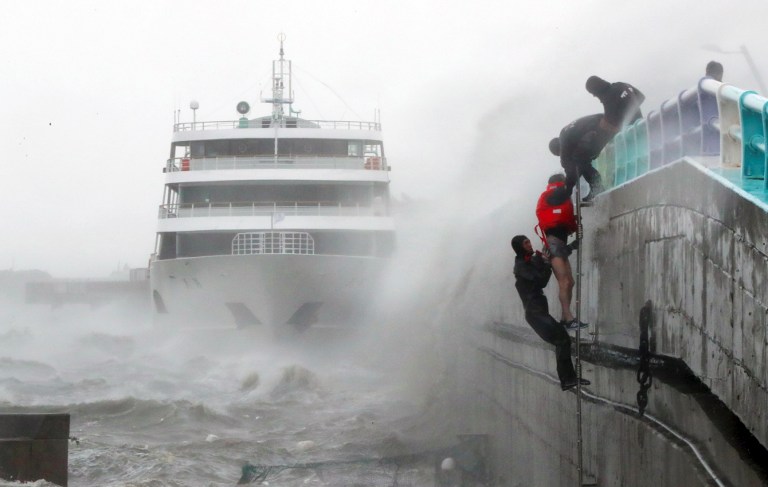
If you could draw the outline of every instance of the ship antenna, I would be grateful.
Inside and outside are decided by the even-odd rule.
[[[279,58],[278,60],[273,61],[272,88],[272,98],[261,100],[266,103],[271,103],[273,107],[272,112],[273,124],[281,125],[284,118],[284,105],[291,105],[293,102],[292,95],[293,95],[291,79],[292,66],[291,61],[284,58],[284,41],[286,37],[284,33],[279,33],[278,38],[280,43]]]

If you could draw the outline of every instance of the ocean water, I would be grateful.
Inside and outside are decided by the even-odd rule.
[[[250,470],[265,477],[249,485],[317,486],[434,485],[432,463],[417,461],[386,463],[378,461],[428,449],[430,445],[415,433],[422,419],[423,399],[407,389],[360,339],[316,336],[270,344],[256,334],[234,330],[167,332],[154,329],[144,313],[116,306],[90,307],[72,305],[57,308],[6,305],[0,313],[0,412],[65,412],[71,414],[71,435],[77,438],[69,444],[69,486],[233,486],[239,481],[245,463],[272,467]],[[37,481],[36,486],[53,485]]]

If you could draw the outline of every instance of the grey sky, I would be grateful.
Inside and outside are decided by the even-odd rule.
[[[731,51],[746,43],[758,67],[768,66],[762,23],[768,10],[764,1],[739,1],[739,18],[730,15],[733,3],[686,0],[674,2],[558,1],[527,2],[493,1],[459,2],[423,1],[229,1],[216,5],[198,0],[113,2],[73,0],[66,2],[6,1],[0,26],[0,65],[2,176],[0,268],[45,269],[57,276],[103,276],[121,264],[145,266],[153,247],[157,208],[162,195],[162,167],[168,155],[174,108],[182,108],[182,120],[190,120],[189,100],[199,100],[198,120],[234,120],[236,102],[247,99],[260,115],[259,92],[267,87],[270,62],[277,53],[277,34],[285,31],[287,56],[295,62],[297,106],[306,118],[372,119],[375,108],[381,108],[394,196],[436,199],[458,184],[476,194],[493,194],[502,199],[525,193],[559,166],[546,150],[546,142],[573,118],[600,110],[598,102],[583,90],[584,79],[593,74],[633,83],[647,94],[646,112],[697,81],[710,58],[724,63],[726,81],[747,89],[757,86],[742,55],[706,52],[699,47],[711,43]],[[342,102],[317,79],[345,98]]]

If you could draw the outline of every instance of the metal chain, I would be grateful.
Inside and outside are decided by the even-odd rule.
[[[652,304],[650,300],[645,303],[641,310],[639,323],[640,327],[639,354],[639,365],[636,377],[640,387],[637,393],[637,399],[639,416],[643,416],[648,403],[648,398],[647,393],[651,386],[653,377],[650,368],[650,358],[651,358],[649,333],[652,319]]]

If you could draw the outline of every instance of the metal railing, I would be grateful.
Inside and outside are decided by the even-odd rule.
[[[223,202],[203,203],[188,203],[160,205],[158,219],[204,217],[228,217],[269,216],[278,221],[286,216],[385,216],[385,209],[379,206],[344,205],[340,203],[324,202]]]
[[[184,157],[169,159],[166,164],[165,172],[209,170],[269,169],[344,169],[387,170],[386,158],[376,157],[333,157],[311,156],[225,156],[221,157],[188,158]]]
[[[764,188],[768,189],[768,155],[765,150],[768,137],[768,99],[752,91],[748,91],[707,78],[702,78],[697,85],[664,102],[658,110],[651,111],[646,118],[637,121],[617,134],[596,160],[596,167],[603,176],[606,187],[614,187],[637,177],[648,171],[670,163],[685,156],[719,156],[719,164],[724,167],[741,167],[742,179],[762,179]]]
[[[381,125],[379,122],[347,121],[313,120],[294,119],[277,122],[267,119],[244,120],[187,122],[174,124],[173,128],[174,132],[216,130],[250,128],[310,128],[319,129],[352,130],[381,131]]]
[[[239,233],[232,239],[232,255],[286,254],[303,255],[313,255],[315,252],[314,239],[308,232],[245,232]]]

